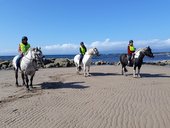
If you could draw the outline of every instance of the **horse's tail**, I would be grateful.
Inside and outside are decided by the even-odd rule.
[[[120,60],[117,64],[118,67],[121,63]]]

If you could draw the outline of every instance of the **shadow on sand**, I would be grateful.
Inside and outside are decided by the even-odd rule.
[[[67,88],[78,89],[82,89],[89,88],[89,86],[84,86],[79,84],[83,83],[85,82],[71,82],[67,83],[59,82],[45,82],[41,84],[39,85],[41,85],[41,89],[56,89]]]
[[[170,76],[165,74],[152,74],[146,73],[142,73],[141,76],[143,77],[156,78],[170,78]]]
[[[92,72],[94,73],[89,73],[93,76],[112,76],[119,75],[121,74],[111,73],[96,73]]]

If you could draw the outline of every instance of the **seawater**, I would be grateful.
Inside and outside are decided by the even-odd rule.
[[[119,58],[121,54],[102,54],[99,56],[94,56],[92,60],[94,62],[99,61],[103,60],[101,61],[112,62],[118,62],[119,60]],[[165,60],[170,60],[170,54],[169,52],[167,53],[155,53],[154,56],[156,57],[152,58],[146,57],[144,58],[144,62],[155,62]],[[75,55],[45,55],[45,58],[64,58],[73,59]],[[12,60],[14,56],[0,56],[0,60]]]

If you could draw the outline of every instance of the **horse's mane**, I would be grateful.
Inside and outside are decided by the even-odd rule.
[[[88,55],[92,55],[93,53],[93,48],[91,48],[87,50],[86,54]]]
[[[140,48],[136,50],[135,53],[135,54],[141,51],[145,51],[146,48]]]

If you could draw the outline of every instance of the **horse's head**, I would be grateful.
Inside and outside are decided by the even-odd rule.
[[[99,52],[97,48],[93,48],[93,55],[95,55],[99,56]]]
[[[43,54],[41,50],[41,48],[35,47],[37,48],[33,48],[32,51],[32,55],[33,59],[37,61],[39,64],[43,64],[43,58],[44,58]]]
[[[152,52],[152,49],[148,46],[149,47],[145,48],[144,52],[146,56],[153,58],[154,56]]]

